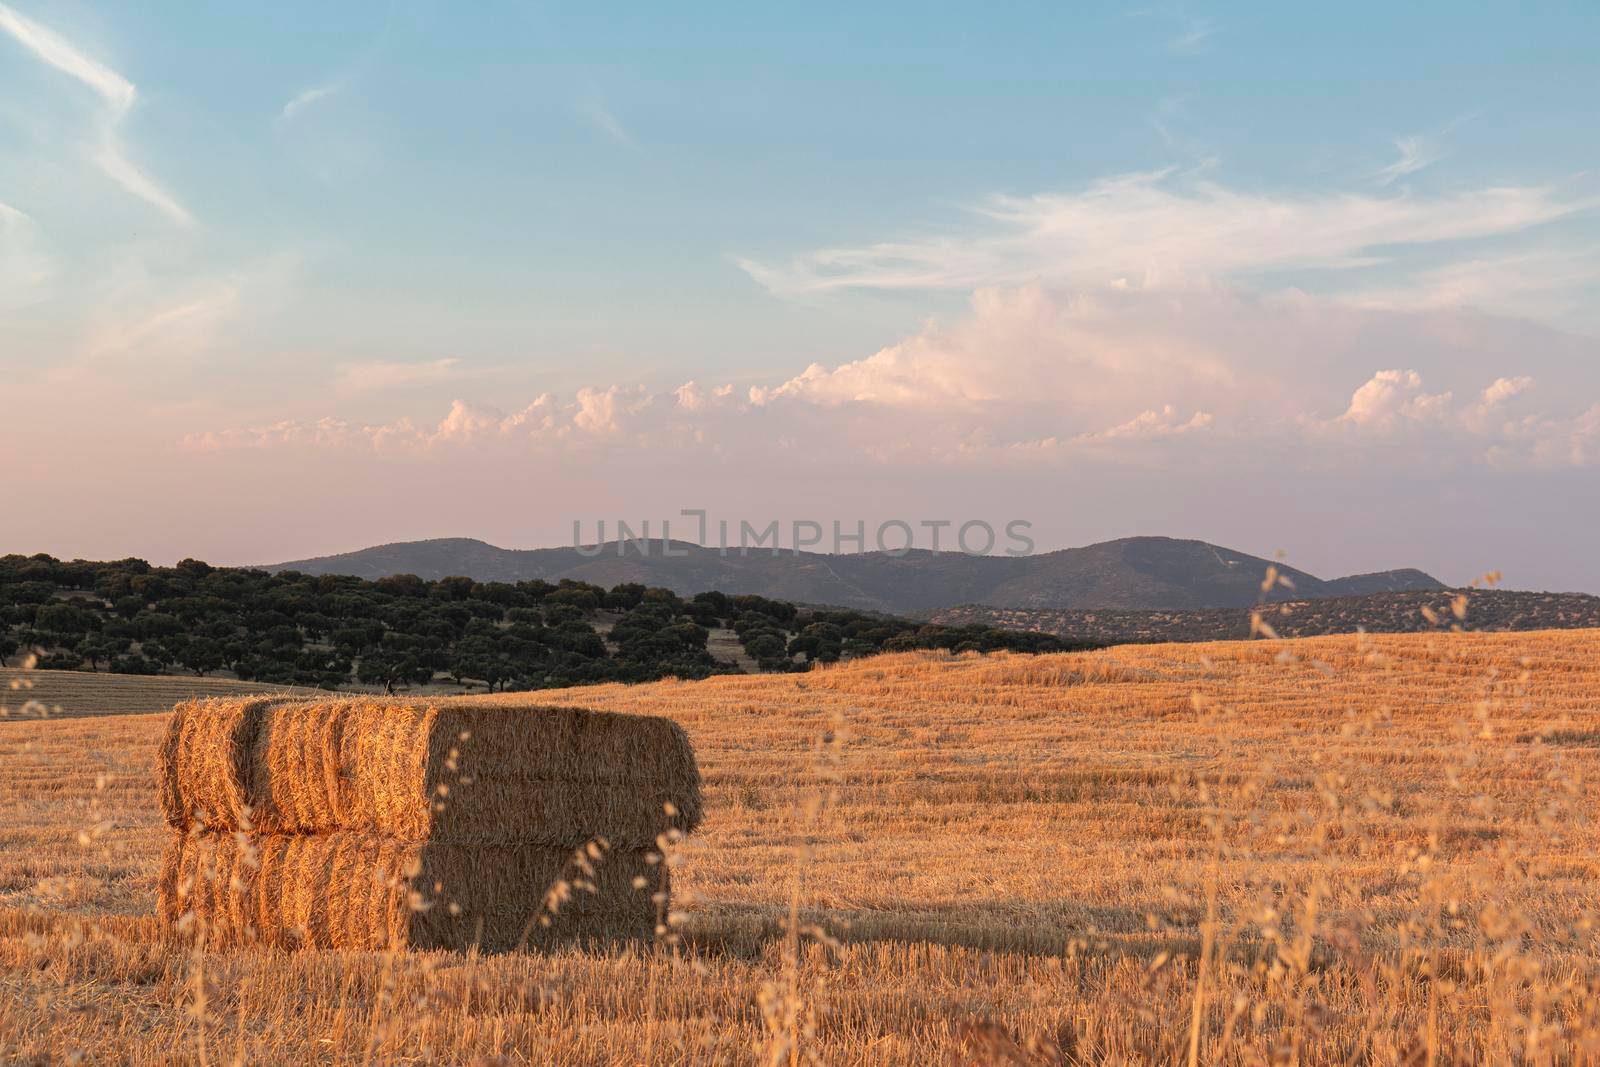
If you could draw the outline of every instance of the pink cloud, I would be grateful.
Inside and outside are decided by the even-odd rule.
[[[1237,450],[1297,444],[1336,464],[1341,451],[1431,428],[1409,455],[1418,464],[1590,462],[1593,453],[1579,401],[1600,394],[1592,365],[1564,358],[1572,343],[1556,334],[1540,377],[1561,384],[1514,419],[1506,412],[1534,397],[1534,375],[1503,373],[1514,352],[1529,367],[1528,351],[1542,339],[1536,327],[1453,312],[1379,312],[1293,294],[1265,298],[1212,287],[1172,293],[1065,294],[1034,285],[977,293],[970,313],[953,322],[928,326],[876,354],[831,366],[813,364],[797,375],[738,394],[730,384],[707,389],[694,380],[658,393],[637,385],[591,385],[564,399],[546,393],[512,414],[458,398],[439,420],[361,423],[331,415],[191,434],[183,443],[191,450],[246,448],[357,449],[392,455],[465,450],[681,457],[720,455],[787,463],[796,455],[878,464],[1068,462],[1091,448],[1098,462],[1146,462],[1181,438],[1187,461],[1226,464]],[[1370,361],[1405,351],[1415,367],[1373,368]]]

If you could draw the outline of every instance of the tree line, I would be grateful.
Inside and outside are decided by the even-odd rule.
[[[168,568],[138,560],[64,561],[42,554],[0,556],[0,660],[33,650],[42,669],[108,670],[128,674],[228,672],[242,679],[331,689],[355,685],[392,690],[438,682],[496,690],[533,689],[612,681],[637,682],[672,676],[690,679],[740,670],[707,651],[711,630],[729,629],[762,671],[806,670],[813,664],[906,649],[1057,651],[1088,646],[1043,634],[1003,630],[987,625],[939,626],[855,611],[807,608],[763,597],[707,592],[686,599],[669,590],[625,582],[609,589],[579,581],[480,582],[461,576],[428,581],[409,574],[376,579],[217,567],[190,558]]]

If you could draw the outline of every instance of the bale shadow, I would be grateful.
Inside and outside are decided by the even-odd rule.
[[[962,901],[923,905],[904,912],[826,909],[802,909],[800,925],[846,947],[883,943],[1058,957],[1073,955],[1128,955],[1147,959],[1165,951],[1198,951],[1199,935],[1185,930],[1198,916],[1164,916],[1165,922],[1179,927],[1151,930],[1143,909],[1089,906],[1066,898],[1032,902],[1025,909],[1004,901]],[[685,952],[709,959],[759,960],[768,956],[789,937],[786,910],[780,905],[723,905],[713,912],[691,913],[681,935]],[[812,933],[806,940],[820,940]]]

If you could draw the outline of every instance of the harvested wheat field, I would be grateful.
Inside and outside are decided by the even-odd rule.
[[[1053,657],[890,655],[809,673],[542,692],[540,701],[672,718],[692,740],[705,782],[705,824],[671,856],[676,913],[661,946],[489,956],[428,952],[214,950],[163,938],[155,912],[164,824],[153,768],[167,715],[0,723],[0,958],[0,1061],[64,1059],[80,1050],[92,1062],[492,1062],[540,1064],[1341,1063],[1590,1062],[1600,1057],[1600,833],[1593,822],[1600,760],[1600,631],[1450,634],[1130,647]]]
[[[93,715],[152,713],[166,710],[182,701],[212,697],[227,697],[271,693],[293,693],[306,697],[316,696],[319,690],[241,681],[229,678],[162,675],[137,676],[78,671],[29,671],[16,668],[0,668],[0,722],[7,718],[28,719]]]

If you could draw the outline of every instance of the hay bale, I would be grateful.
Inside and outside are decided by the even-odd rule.
[[[399,841],[355,832],[300,836],[248,835],[198,831],[171,835],[158,882],[158,915],[168,926],[215,946],[255,944],[287,948],[388,949],[464,949],[477,945],[487,952],[547,946],[571,939],[653,938],[658,915],[656,893],[665,891],[666,870],[640,849],[606,851],[585,870],[569,850],[544,847],[505,848]],[[570,896],[552,907],[550,891],[564,882]]]
[[[288,698],[274,697],[253,697],[236,699],[196,699],[176,706],[159,750],[158,788],[163,815],[170,826],[184,825],[199,812],[209,822],[243,827],[249,802],[243,783],[233,769],[248,759],[265,709]]]
[[[601,835],[620,848],[650,847],[669,828],[688,834],[702,817],[700,778],[691,745],[681,727],[670,719],[565,708],[366,698],[316,701],[218,700],[188,703],[175,709],[162,750],[163,810],[174,829],[239,830],[299,834],[357,831],[407,840],[533,844],[570,849]]]

